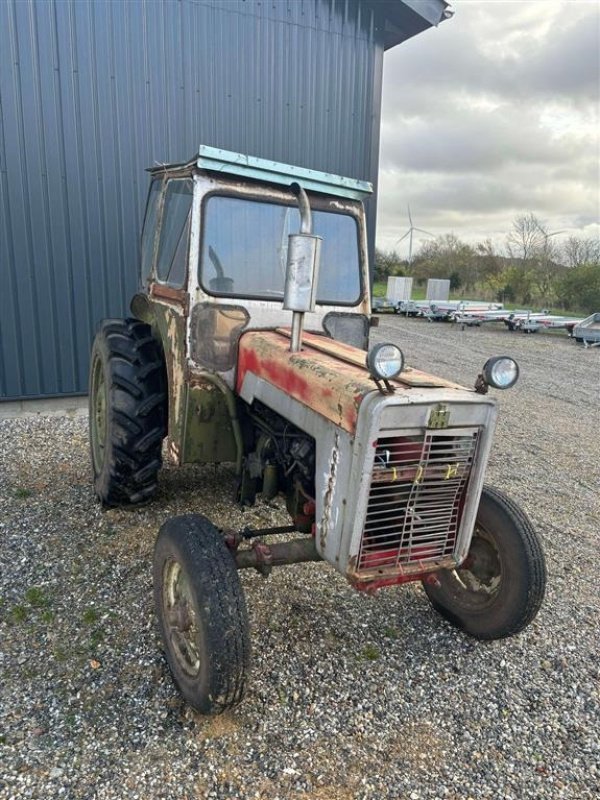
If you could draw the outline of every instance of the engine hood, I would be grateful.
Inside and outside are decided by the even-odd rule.
[[[320,335],[305,333],[303,337],[303,346],[301,352],[291,353],[289,349],[290,329],[279,329],[275,331],[249,331],[240,338],[236,382],[236,389],[240,394],[246,374],[250,373],[270,383],[348,432],[354,434],[361,404],[366,397],[378,391],[365,366],[365,352],[361,350]],[[400,377],[393,383],[398,393],[407,392],[424,387],[465,390],[462,386],[410,368],[406,366]]]

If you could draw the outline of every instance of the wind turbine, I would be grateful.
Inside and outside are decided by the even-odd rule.
[[[409,205],[407,205],[408,215],[410,226],[408,230],[396,241],[396,245],[403,241],[407,237],[409,237],[409,250],[408,261],[409,267],[412,263],[413,233],[415,231],[434,237],[432,233],[416,227],[413,224]]]
[[[548,239],[554,236],[556,236],[567,232],[567,230],[559,230],[554,232],[548,233],[544,230],[538,221],[536,219],[536,225],[539,231],[544,238],[544,247],[547,248]]]

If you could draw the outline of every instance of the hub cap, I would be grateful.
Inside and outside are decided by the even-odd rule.
[[[189,675],[193,677],[199,673],[201,664],[198,641],[199,634],[191,591],[188,579],[179,562],[172,560],[165,564],[163,584],[163,592],[164,616],[168,629],[166,633],[172,651],[182,669]]]
[[[107,421],[107,394],[103,366],[100,358],[96,358],[93,366],[91,394],[92,406],[90,418],[93,465],[96,473],[101,471],[104,461],[104,455],[106,439]]]
[[[478,524],[475,529],[467,558],[460,567],[450,573],[452,577],[458,600],[462,600],[466,605],[482,607],[492,603],[499,592],[502,580],[502,566],[497,546],[493,537]]]

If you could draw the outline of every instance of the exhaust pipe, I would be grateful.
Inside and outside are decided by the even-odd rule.
[[[315,309],[322,237],[312,234],[312,217],[310,205],[306,192],[298,183],[292,183],[291,189],[298,199],[298,203],[301,219],[300,233],[289,235],[285,286],[283,308],[293,312],[290,351],[297,352],[301,350],[304,321],[304,314]]]

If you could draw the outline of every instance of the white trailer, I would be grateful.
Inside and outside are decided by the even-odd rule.
[[[436,301],[445,302],[449,300],[450,286],[450,280],[444,279],[429,279],[427,284],[426,297],[427,301]]]
[[[411,277],[404,277],[392,276],[388,278],[386,299],[396,306],[400,302],[406,302],[410,300],[412,294],[413,278]]]

